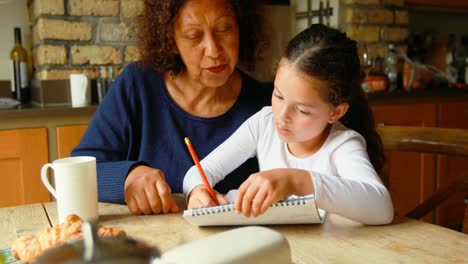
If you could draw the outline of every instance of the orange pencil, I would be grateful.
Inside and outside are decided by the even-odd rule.
[[[192,158],[195,164],[198,169],[200,175],[204,183],[204,184],[208,191],[211,197],[216,204],[219,205],[219,203],[216,197],[216,195],[210,185],[202,168],[200,164],[199,160],[191,143],[188,137],[185,137],[184,139],[186,144],[188,148]]]

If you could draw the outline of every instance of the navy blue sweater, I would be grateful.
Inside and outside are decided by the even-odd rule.
[[[184,137],[189,137],[199,158],[202,159],[234,132],[246,119],[266,105],[270,105],[272,89],[270,85],[261,84],[244,74],[240,96],[235,104],[225,113],[219,116],[211,118],[203,118],[191,115],[179,107],[169,95],[162,77],[149,67],[145,69],[134,63],[128,65],[116,80],[95,113],[91,122],[80,143],[72,152],[72,156],[88,155],[96,157],[97,161],[98,185],[98,194],[99,200],[105,202],[124,203],[124,182],[129,171],[135,164],[143,164],[162,170],[173,193],[182,193],[183,178],[186,172],[193,164],[191,157],[184,142]],[[216,185],[215,189],[222,193],[237,187],[252,173],[258,171],[258,163],[256,159],[251,159],[229,175],[226,179]]]

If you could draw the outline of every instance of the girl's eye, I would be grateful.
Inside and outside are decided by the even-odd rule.
[[[274,96],[279,99],[282,100],[283,98],[281,95],[274,93]]]
[[[309,112],[304,110],[299,107],[297,107],[297,110],[301,113],[305,115],[309,115],[311,113]]]

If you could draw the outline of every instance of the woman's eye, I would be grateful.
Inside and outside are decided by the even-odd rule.
[[[186,36],[186,38],[191,39],[195,39],[200,38],[202,34],[200,33],[195,32],[193,33],[188,33]]]
[[[217,28],[216,29],[217,32],[224,32],[229,31],[232,27],[229,25],[222,25],[224,26],[220,26]]]

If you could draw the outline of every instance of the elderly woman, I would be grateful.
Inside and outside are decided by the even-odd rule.
[[[183,176],[194,163],[184,143],[184,137],[189,137],[200,159],[204,157],[233,133],[246,119],[266,105],[270,104],[271,88],[260,84],[236,68],[240,60],[252,66],[257,48],[260,27],[252,0],[188,0],[184,1],[168,0],[146,0],[141,30],[142,61],[128,65],[117,79],[98,109],[80,143],[72,152],[72,156],[89,155],[97,158],[98,182],[98,195],[100,201],[120,203],[126,202],[131,212],[135,214],[168,213],[179,211],[170,192],[182,193]],[[237,187],[252,173],[258,171],[257,159],[250,159],[214,187],[222,193]]]

